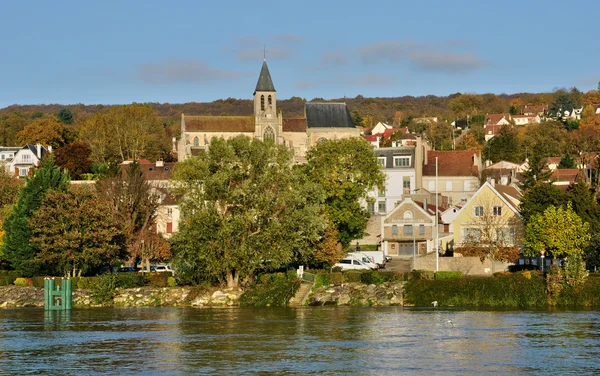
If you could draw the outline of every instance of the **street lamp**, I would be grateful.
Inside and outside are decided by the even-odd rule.
[[[545,250],[542,249],[540,252],[541,254],[541,271],[544,272],[544,264]]]

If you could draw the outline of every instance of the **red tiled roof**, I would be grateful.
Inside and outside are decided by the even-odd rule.
[[[529,105],[525,105],[523,110],[524,114],[535,114],[542,113],[548,109],[547,105],[533,105],[535,106]]]
[[[185,122],[185,130],[189,132],[254,132],[255,128],[255,116],[185,116],[184,120]]]
[[[555,169],[552,174],[550,178],[552,180],[558,182],[574,182],[579,174],[581,170],[577,169]]]
[[[423,165],[423,176],[435,176],[435,167],[436,157],[438,157],[438,176],[479,176],[479,171],[478,166],[475,166],[474,155],[477,155],[480,159],[481,152],[477,150],[467,150],[463,151],[427,151],[427,165]]]
[[[378,135],[364,135],[363,138],[368,141],[371,142],[376,142],[378,138]]]
[[[484,124],[486,125],[490,124],[493,125],[497,125],[503,118],[507,121],[510,121],[510,114],[506,113],[501,113],[503,114],[487,114],[485,117]]]
[[[305,118],[291,118],[287,119],[285,117],[282,121],[282,128],[284,132],[306,132],[307,123]]]
[[[156,164],[148,161],[149,160],[140,160],[140,168],[146,180],[150,181],[153,180],[167,180],[169,179],[175,163],[173,162],[169,162],[163,163],[163,166],[156,166]],[[131,165],[132,164],[121,164],[121,170],[122,174],[126,174]]]

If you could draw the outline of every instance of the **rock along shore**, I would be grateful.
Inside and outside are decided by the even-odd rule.
[[[240,297],[244,291],[240,289],[212,289],[208,290],[195,287],[144,287],[116,290],[116,295],[111,303],[102,305],[95,303],[89,290],[73,290],[72,304],[74,308],[86,308],[107,306],[124,307],[153,307],[157,306],[206,307],[225,307],[238,306]],[[357,283],[348,283],[340,285],[324,286],[313,290],[305,303],[310,306],[399,306],[403,305],[402,283],[386,283],[379,285],[368,285]],[[0,308],[44,307],[43,289],[34,287],[2,286],[0,290]]]

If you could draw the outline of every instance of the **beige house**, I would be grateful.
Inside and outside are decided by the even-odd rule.
[[[424,162],[422,170],[422,187],[432,193],[436,193],[436,180],[437,182],[437,192],[444,196],[448,196],[449,204],[457,205],[461,202],[468,200],[477,190],[480,184],[479,180],[482,167],[481,151],[476,150],[454,151],[433,151],[425,149],[423,160]],[[436,156],[437,160],[437,180],[436,177]]]
[[[181,126],[181,137],[177,146],[178,160],[181,161],[190,156],[197,155],[205,150],[213,138],[220,137],[227,139],[240,135],[244,135],[263,140],[271,139],[278,144],[285,145],[294,151],[296,162],[303,162],[307,150],[321,140],[338,139],[352,137],[360,137],[360,130],[354,124],[349,111],[345,103],[305,103],[305,116],[301,118],[284,118],[282,113],[277,111],[276,93],[266,61],[264,61],[254,93],[254,114],[247,116],[188,116],[182,113]]]
[[[391,211],[386,215],[381,217],[381,244],[385,254],[395,256],[413,256],[416,250],[418,255],[424,255],[433,251],[436,218],[435,211],[426,204],[420,204],[414,201],[410,198],[406,198]]]
[[[452,224],[453,230],[453,244],[455,248],[466,245],[493,242],[502,246],[508,246],[519,245],[522,232],[523,221],[518,209],[520,202],[520,195],[517,190],[511,187],[496,185],[486,181],[467,203],[457,213]]]

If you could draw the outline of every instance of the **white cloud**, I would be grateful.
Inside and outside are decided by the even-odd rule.
[[[487,63],[479,58],[469,53],[442,53],[430,51],[416,51],[410,53],[408,57],[409,61],[416,67],[421,70],[428,71],[454,73],[459,73],[472,71],[484,67]]]
[[[242,76],[239,72],[224,70],[220,70],[210,67],[207,62],[201,59],[173,59],[158,63],[141,64],[139,68],[140,77],[144,82],[156,84],[189,83],[202,85],[221,80],[233,79]]]

